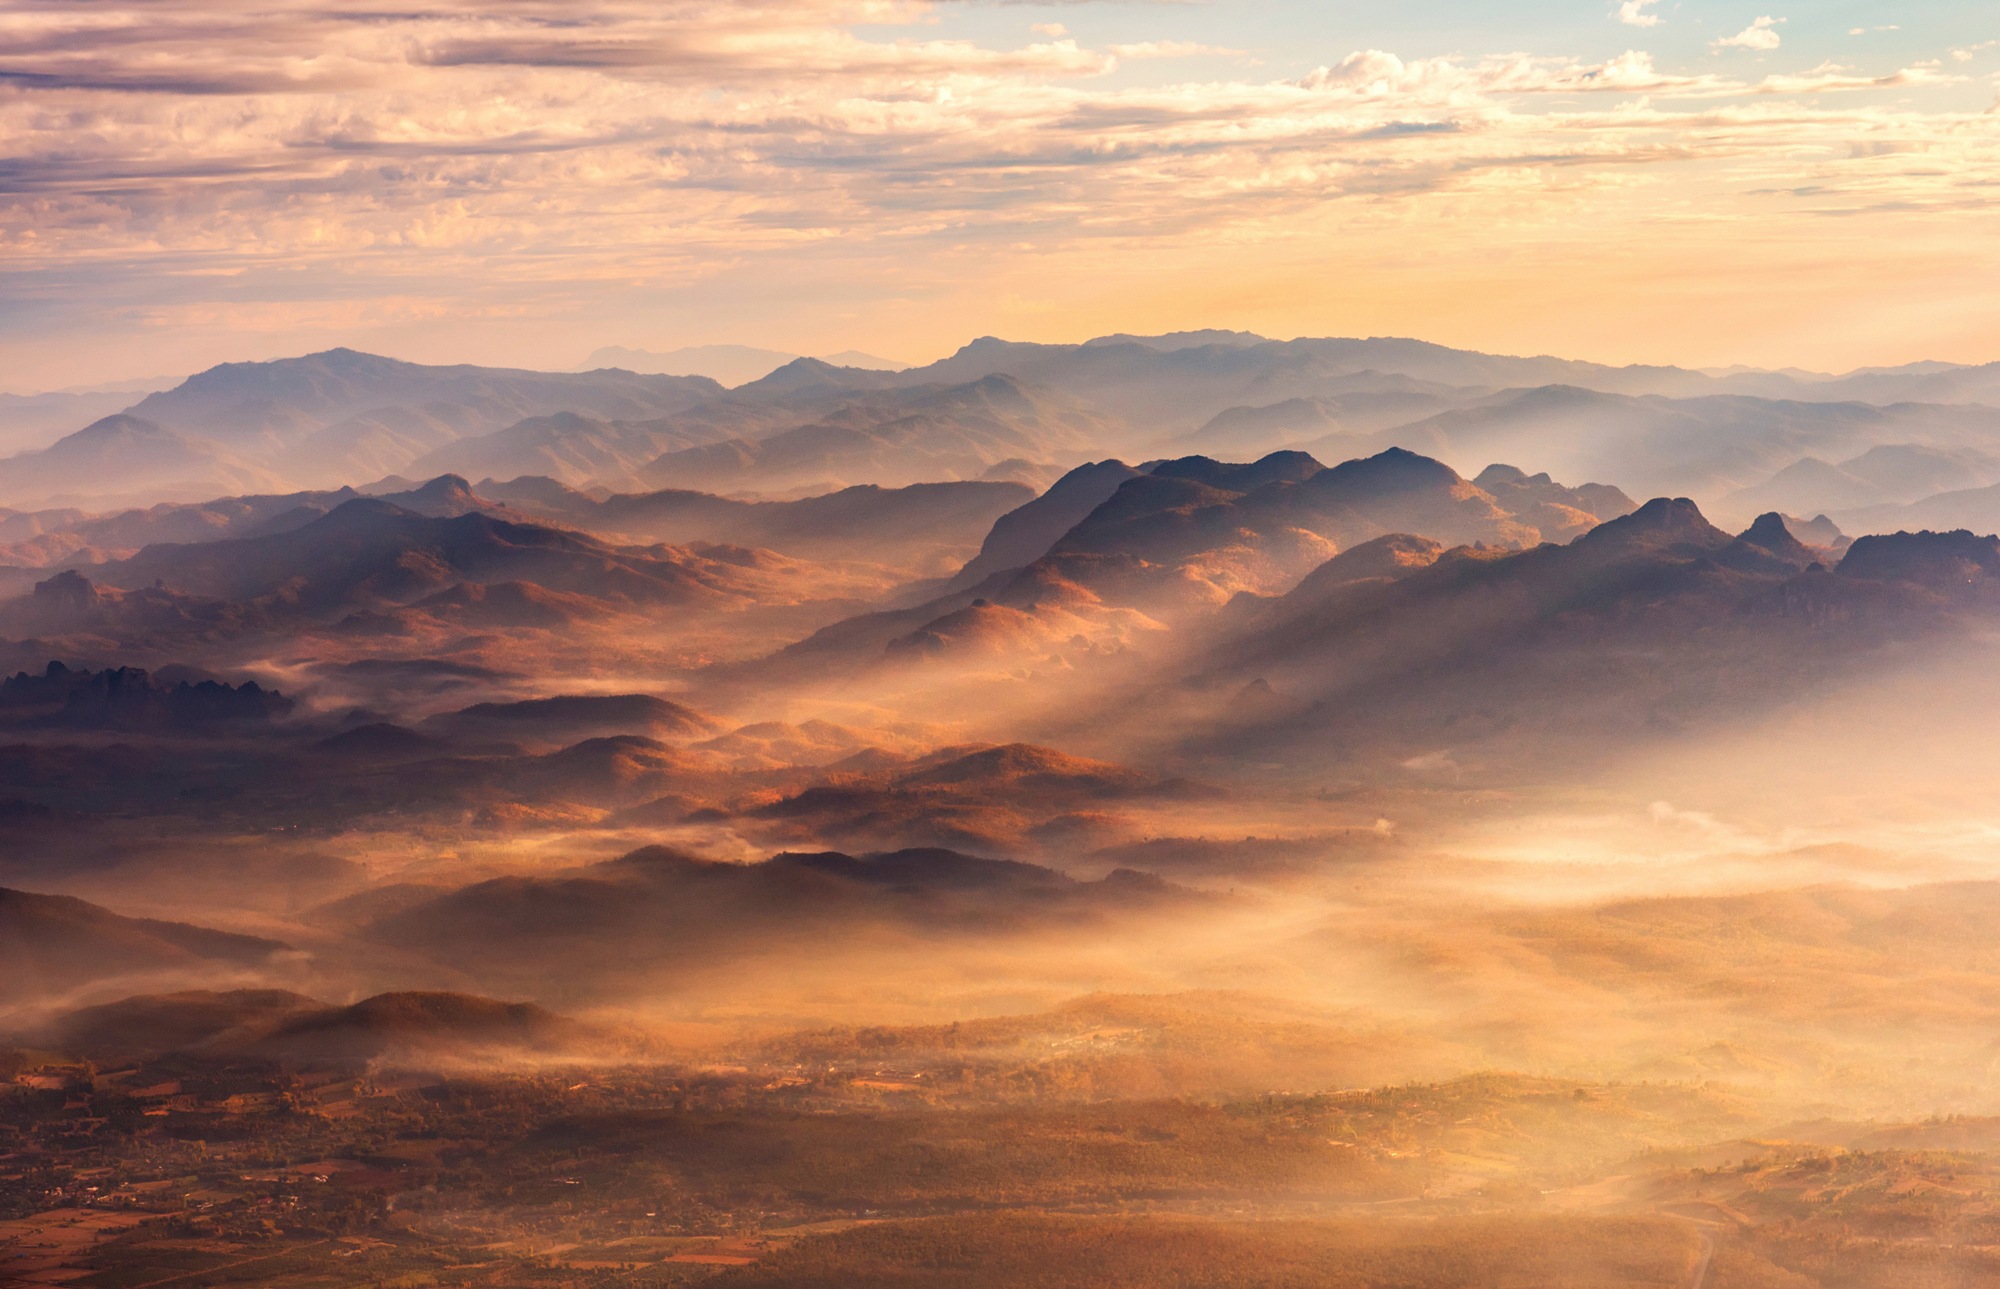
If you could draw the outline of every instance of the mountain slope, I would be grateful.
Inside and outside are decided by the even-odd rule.
[[[1244,592],[1268,596],[1285,591],[1342,549],[1400,531],[1421,534],[1446,544],[1532,545],[1546,534],[1518,520],[1490,495],[1438,461],[1393,449],[1328,469],[1304,453],[1277,453],[1253,463],[1231,464],[1198,457],[1154,464],[1149,473],[1131,473],[1115,461],[1076,472],[1070,488],[1025,507],[998,551],[1027,551],[1109,485],[1117,486],[1027,567],[995,572],[974,583],[961,575],[925,603],[863,615],[831,625],[774,656],[779,667],[820,667],[839,657],[854,662],[966,655],[1006,656],[1058,648],[1124,648],[1157,634],[1163,625],[1196,620]],[[1564,496],[1614,513],[1628,503],[1617,490],[1590,485],[1572,491],[1511,471],[1510,485],[1527,511],[1563,524],[1545,536],[1566,541],[1597,524],[1596,516],[1550,501]]]
[[[0,889],[0,1003],[15,1003],[36,997],[58,996],[83,985],[110,978],[157,972],[200,972],[262,965],[288,948],[283,943],[180,923],[125,917],[79,899]]]
[[[305,525],[361,494],[350,487],[337,490],[231,496],[195,503],[166,503],[104,515],[70,511],[38,513],[33,535],[0,549],[0,560],[28,567],[49,567],[64,563],[99,562],[129,557],[150,544],[202,542],[275,533]],[[419,514],[440,517],[485,510],[501,518],[514,518],[501,503],[476,495],[461,477],[441,476],[413,490],[377,494],[377,499]]]
[[[599,483],[629,487],[636,483],[644,466],[666,452],[686,448],[705,437],[679,428],[673,420],[607,421],[568,411],[523,420],[506,428],[444,444],[409,463],[408,468],[421,474],[452,472],[474,477],[508,478],[529,475],[547,476],[569,484]]]
[[[1111,497],[1122,484],[1142,473],[1121,461],[1111,460],[1080,466],[1066,474],[1040,496],[996,519],[979,552],[939,591],[947,593],[975,586],[996,573],[1027,566],[1047,553],[1061,538]]]
[[[521,510],[601,533],[679,544],[701,541],[740,544],[813,559],[852,559],[928,566],[978,542],[1000,516],[1034,497],[1031,490],[1017,483],[977,481],[913,484],[898,489],[864,485],[790,501],[747,501],[684,490],[612,495],[598,500],[548,480],[527,478],[504,484],[481,483],[482,492]]]
[[[503,520],[478,511],[447,517],[424,516],[379,499],[357,497],[302,525],[255,537],[150,546],[129,558],[62,574],[6,606],[16,629],[59,635],[76,631],[186,633],[223,637],[319,622],[357,610],[386,609],[430,598],[428,612],[477,613],[494,588],[521,582],[555,594],[555,602],[532,607],[560,612],[563,596],[587,596],[598,605],[640,610],[748,605],[767,593],[791,596],[783,561],[728,547],[704,554],[670,546],[618,547],[577,532]]]
[[[283,489],[282,477],[196,434],[179,432],[139,416],[119,414],[102,419],[44,449],[0,460],[0,502],[45,506],[70,500],[84,502],[144,493],[150,498],[193,499],[221,494]]]
[[[1177,897],[1161,882],[1132,873],[1084,883],[1047,868],[932,848],[873,854],[787,853],[753,864],[708,862],[653,846],[605,863],[549,875],[500,878],[461,888],[372,921],[364,933],[388,946],[461,962],[483,976],[543,996],[559,981],[580,996],[615,996],[682,987],[705,971],[736,973],[769,962],[804,964],[821,960],[831,946],[862,944],[888,936],[901,940],[970,936],[989,938],[1053,927],[1086,925],[1159,907]]]
[[[1878,446],[1903,443],[1939,448],[1973,447],[1991,441],[2000,413],[1986,408],[1904,405],[1881,407],[1855,402],[1760,399],[1732,394],[1690,398],[1636,397],[1566,386],[1513,390],[1384,433],[1382,440],[1459,461],[1531,460],[1562,477],[1613,479],[1626,489],[1656,495],[1688,495],[1714,499],[1770,478],[1772,473],[1808,456],[1838,459]]]
[[[976,478],[997,463],[1014,458],[1042,461],[1075,458],[1128,435],[1069,398],[1038,389],[1001,373],[959,386],[911,389],[901,396],[863,400],[817,422],[752,439],[742,437],[665,454],[648,466],[644,476],[659,487],[774,491],[828,482],[869,482],[892,485],[957,478]],[[828,373],[795,364],[736,394],[737,398],[752,397],[829,379]],[[836,373],[844,388],[853,387],[853,372]],[[892,378],[882,374],[875,388],[884,388]]]
[[[669,414],[721,392],[719,384],[703,378],[642,375],[614,370],[583,373],[557,373],[470,366],[424,366],[341,348],[292,359],[222,365],[197,374],[173,389],[152,394],[131,409],[133,414],[173,429],[202,433],[228,444],[274,449],[303,440],[309,433],[359,414],[389,407],[422,407],[439,403],[468,410],[472,422],[494,430],[528,417],[566,411],[627,420]]]
[[[1566,546],[1519,552],[1414,550],[1415,559],[1386,576],[1341,577],[1330,567],[1212,641],[1184,696],[1212,703],[1205,746],[1297,755],[1303,764],[1343,758],[1389,762],[1453,753],[1448,765],[1477,757],[1488,770],[1635,748],[1668,731],[1740,716],[1865,666],[1875,650],[1898,640],[1921,640],[2000,608],[2000,541],[1964,533],[1864,538],[1829,572],[1777,515],[1766,515],[1738,538],[1712,526],[1688,500],[1657,499]],[[1255,710],[1228,711],[1221,699],[1254,681],[1272,698]]]

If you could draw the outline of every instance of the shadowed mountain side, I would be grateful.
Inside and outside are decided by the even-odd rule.
[[[1040,496],[998,518],[982,544],[979,554],[938,590],[944,595],[975,587],[994,574],[1027,566],[1042,557],[1068,532],[1117,492],[1121,485],[1141,473],[1121,461],[1111,460],[1080,466],[1066,474]]]
[[[242,989],[222,991],[194,990],[166,994],[140,995],[66,1012],[48,1024],[46,1040],[54,1049],[100,1059],[231,1047],[250,1040],[286,1019],[328,1009],[322,1000],[280,989]]]
[[[854,856],[835,853],[783,854],[757,864],[714,863],[655,846],[608,862],[549,876],[500,878],[463,888],[386,916],[366,926],[364,935],[397,948],[449,960],[488,979],[546,994],[559,988],[580,996],[627,991],[668,970],[676,984],[702,971],[728,972],[756,959],[821,960],[830,947],[883,936],[962,939],[1074,927],[1182,903],[1194,897],[1144,874],[1120,873],[1099,882],[1079,882],[1046,868],[934,849]]]
[[[1287,452],[1243,468],[1196,458],[1162,464],[1149,475],[1129,481],[1056,544],[1047,559],[1068,578],[1102,593],[1102,579],[1086,569],[1089,558],[1136,561],[1175,572],[1184,580],[1213,583],[1209,599],[1216,603],[1238,590],[1277,590],[1344,547],[1390,532],[1413,532],[1455,545],[1475,542],[1530,544],[1540,539],[1539,530],[1513,521],[1491,497],[1437,461],[1397,449],[1323,470],[1310,456]],[[1242,559],[1214,561],[1214,552],[1244,551],[1273,560],[1275,577],[1229,578],[1228,568]],[[1302,556],[1311,562],[1290,572]]]
[[[14,845],[0,849],[0,861],[24,883],[45,871],[59,875],[69,868],[37,869],[38,858],[70,856],[70,840],[135,816],[170,821],[177,836],[240,828],[324,834],[415,825],[487,831],[541,826],[590,827],[608,812],[678,794],[688,802],[680,812],[730,805],[747,794],[756,805],[771,799],[774,784],[789,791],[806,785],[815,770],[742,776],[722,754],[681,750],[637,734],[612,734],[541,752],[556,743],[521,729],[510,742],[445,740],[379,720],[329,735],[324,726],[228,738],[108,743],[0,743],[0,781],[7,785],[1,817]],[[97,868],[116,868],[122,853],[92,841]]]
[[[1432,539],[1401,534],[1392,534],[1355,546],[1334,557],[1308,575],[1289,594],[1274,601],[1271,617],[1295,614],[1310,606],[1322,604],[1334,595],[1363,583],[1391,581],[1436,563],[1448,548]]]
[[[1038,538],[1108,483],[1116,488],[1035,562],[1018,572],[996,572],[973,586],[954,578],[955,591],[916,606],[865,615],[837,623],[773,656],[769,665],[782,672],[839,662],[850,668],[962,653],[976,659],[1026,651],[1094,652],[1123,650],[1174,623],[1212,611],[1242,592],[1269,594],[1286,591],[1343,547],[1401,531],[1421,534],[1444,543],[1532,544],[1543,536],[1540,529],[1518,522],[1487,493],[1435,460],[1395,449],[1328,469],[1303,453],[1279,453],[1247,465],[1187,457],[1120,480],[1118,462],[1073,475],[1077,496],[1043,508],[1044,498],[1023,509],[1020,525]],[[1562,501],[1563,497],[1615,512],[1624,496],[1600,485],[1570,489],[1524,477],[1508,480],[1510,491],[1528,511],[1564,524],[1555,535],[1566,540],[1598,521]]]
[[[463,581],[531,581],[548,589],[643,603],[703,603],[728,598],[726,567],[673,548],[620,549],[580,534],[469,514],[445,520],[421,516],[380,500],[358,498],[300,529],[259,539],[148,548],[132,558],[93,570],[110,585],[132,587],[158,579],[185,593],[245,601],[273,595],[284,587],[288,600],[308,610],[350,603],[397,602]]]
[[[39,676],[22,672],[0,683],[0,721],[17,721],[38,726],[77,729],[111,729],[187,733],[261,725],[291,713],[294,701],[277,692],[264,690],[253,681],[234,686],[212,679],[162,681],[139,668],[116,668],[95,672],[71,669],[53,660]]]
[[[1951,599],[1986,606],[2000,577],[2000,539],[1959,530],[1950,532],[1901,533],[1860,537],[1849,547],[1838,568],[1843,576],[1924,587]]]
[[[1162,623],[1137,610],[1113,607],[1098,595],[1039,564],[1008,577],[996,593],[1002,602],[976,597],[962,607],[924,621],[914,629],[887,640],[877,661],[893,665],[927,657],[968,664],[999,663],[1031,656],[1069,657],[1121,652],[1166,630]]]
[[[241,1046],[247,1052],[293,1060],[337,1062],[467,1063],[509,1056],[578,1057],[604,1045],[606,1035],[529,1002],[504,1002],[468,994],[437,992],[399,992],[376,995],[346,1007],[318,1009],[288,1016]]]
[[[763,548],[814,559],[843,558],[902,564],[932,565],[943,552],[975,546],[1001,516],[1033,499],[1033,491],[1017,483],[972,481],[916,484],[898,489],[863,485],[820,496],[785,502],[748,502],[689,490],[591,497],[550,479],[520,478],[508,483],[481,483],[482,492],[524,511],[595,532],[670,543],[719,542]]]
[[[333,1006],[305,996],[276,989],[141,995],[65,1013],[48,1025],[47,1040],[58,1049],[87,1056],[131,1059],[170,1054],[216,1058],[275,1058],[291,1062],[346,1064],[377,1062],[453,1065],[532,1056],[579,1058],[608,1052],[608,1035],[530,1003],[509,1003],[473,995],[437,992],[397,992],[377,995],[347,1006]]]
[[[513,760],[478,777],[475,790],[483,797],[496,788],[513,799],[487,805],[480,822],[505,826],[518,811],[531,821],[543,809],[553,818],[562,818],[561,806],[579,806],[601,809],[635,806],[674,793],[716,789],[717,772],[709,759],[679,751],[657,740],[631,733],[594,737],[543,755]]]
[[[34,594],[3,606],[16,630],[49,634],[80,631],[199,631],[218,636],[286,624],[326,620],[343,611],[391,608],[430,596],[424,611],[445,618],[493,615],[514,624],[524,615],[567,620],[590,609],[559,597],[583,596],[629,610],[744,607],[771,593],[786,601],[799,599],[798,589],[778,590],[792,564],[781,556],[732,548],[616,547],[579,533],[499,520],[478,512],[451,518],[429,518],[378,500],[357,498],[300,528],[256,538],[149,547],[130,559],[90,568],[88,579],[73,571],[38,586]],[[470,589],[525,582],[555,594],[536,603],[536,593]]]
[[[112,978],[158,972],[193,974],[261,966],[290,947],[279,942],[182,923],[125,917],[80,899],[0,889],[0,1004],[17,1004],[39,997],[59,996],[80,986]]]
[[[164,504],[99,516],[59,510],[21,519],[37,520],[30,535],[22,523],[23,538],[0,550],[0,559],[31,567],[126,558],[149,545],[199,543],[231,538],[267,535],[305,526],[340,505],[364,495],[351,487],[338,490],[226,497],[198,503]],[[440,476],[410,491],[373,492],[374,498],[423,516],[452,517],[478,510],[519,522],[531,518],[474,492],[461,476]]]
[[[854,728],[817,718],[798,724],[782,722],[756,722],[695,745],[700,750],[717,754],[739,769],[754,770],[809,769],[831,765],[868,752],[905,750],[903,742],[893,735]]]
[[[372,722],[357,726],[313,743],[310,750],[346,760],[378,764],[429,759],[444,756],[452,749],[449,743],[388,722]]]
[[[2000,607],[1999,542],[1962,533],[1869,538],[1855,544],[1834,574],[1816,562],[1821,553],[1796,541],[1780,516],[1768,515],[1737,539],[1708,524],[1691,501],[1659,499],[1569,545],[1522,552],[1411,549],[1408,569],[1390,577],[1348,578],[1331,567],[1290,594],[1247,613],[1209,647],[1195,689],[1219,696],[1260,680],[1264,701],[1214,715],[1216,733],[1195,740],[1211,750],[1257,747],[1262,758],[1283,748],[1310,759],[1380,756],[1452,768],[1464,751],[1490,742],[1543,756],[1578,755],[1752,712],[1863,662],[1878,645],[1947,630],[1964,614],[1986,615]],[[1513,758],[1493,752],[1488,769]]]
[[[415,602],[402,612],[424,614],[439,622],[467,628],[498,628],[563,629],[616,617],[622,612],[618,606],[591,596],[552,591],[530,582],[511,581],[492,584],[462,583]]]
[[[753,811],[749,822],[763,821],[771,836],[799,840],[820,837],[869,845],[938,845],[975,847],[991,851],[1014,851],[1071,832],[1118,831],[1117,820],[1104,812],[1134,803],[1200,799],[1217,795],[1213,790],[1178,779],[1161,779],[1121,765],[1072,756],[1042,746],[1015,744],[972,751],[945,749],[911,765],[885,770],[835,770],[806,790]]]
[[[510,739],[563,744],[606,735],[635,734],[658,738],[688,738],[714,736],[724,728],[719,721],[674,702],[651,695],[629,694],[621,695],[569,695],[512,702],[487,702],[428,719],[425,729],[462,737]]]

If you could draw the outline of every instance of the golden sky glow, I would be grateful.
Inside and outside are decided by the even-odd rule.
[[[1063,341],[1106,331],[1229,325],[1275,334],[1409,334],[1477,348],[1630,361],[1835,367],[1930,358],[2000,359],[1997,51],[1942,23],[1930,58],[1907,37],[1825,58],[1804,19],[1728,10],[1672,45],[1697,14],[1630,5],[1577,13],[1575,46],[1590,53],[1387,52],[1340,44],[1340,23],[1281,49],[1285,6],[1032,6],[776,0],[434,4],[413,17],[354,4],[0,1],[0,351],[11,356],[0,389],[74,384],[348,343],[412,358],[571,366],[599,344],[755,343],[810,352],[857,348],[923,361],[981,333]],[[1490,49],[1512,48],[1507,20],[1492,19]]]

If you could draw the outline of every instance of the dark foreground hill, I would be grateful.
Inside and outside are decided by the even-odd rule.
[[[461,888],[385,915],[361,929],[369,938],[477,973],[479,978],[540,994],[561,988],[590,995],[675,987],[706,972],[747,970],[776,961],[801,967],[838,945],[995,937],[1065,927],[1071,930],[1175,904],[1188,896],[1146,874],[1120,873],[1089,883],[1034,865],[929,848],[858,856],[835,853],[783,854],[755,864],[717,863],[653,846],[615,860],[548,876],[500,878]]]
[[[564,695],[540,699],[483,703],[433,718],[426,724],[434,730],[475,737],[523,739],[567,745],[586,739],[619,734],[637,734],[659,738],[713,735],[722,729],[720,722],[679,704],[650,694]]]
[[[65,1013],[47,1025],[44,1039],[59,1050],[92,1057],[129,1058],[173,1053],[216,1058],[260,1057],[312,1063],[348,1063],[384,1060],[455,1063],[539,1054],[588,1058],[603,1051],[604,1034],[535,1005],[449,992],[398,992],[376,995],[347,1006],[334,1006],[310,997],[281,990],[247,989],[134,996]]]

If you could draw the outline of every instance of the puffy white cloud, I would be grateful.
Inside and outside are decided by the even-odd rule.
[[[1659,0],[1621,0],[1615,15],[1618,21],[1630,26],[1647,28],[1659,26],[1662,21],[1660,16],[1649,11]]]
[[[1718,39],[1714,44],[1716,49],[1737,48],[1759,51],[1777,50],[1782,44],[1782,38],[1776,27],[1785,20],[1762,15],[1748,27],[1735,35]]]

